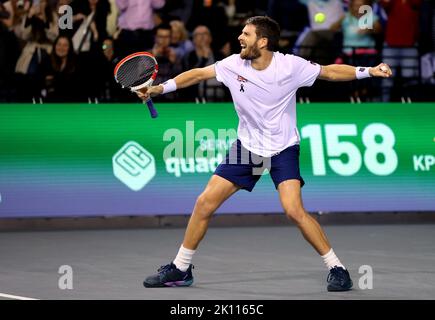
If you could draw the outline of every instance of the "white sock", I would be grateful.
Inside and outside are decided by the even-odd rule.
[[[192,259],[193,256],[196,251],[197,250],[192,250],[185,248],[182,244],[175,259],[173,262],[178,269],[184,272],[188,269],[191,263]]]
[[[340,261],[334,252],[332,248],[331,248],[329,252],[322,256],[324,262],[328,269],[332,269],[334,266],[338,266],[344,268],[342,269],[346,269],[342,263]]]

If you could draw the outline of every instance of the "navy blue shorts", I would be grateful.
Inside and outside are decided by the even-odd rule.
[[[270,157],[262,157],[251,152],[242,146],[239,139],[233,143],[230,150],[221,164],[215,170],[215,174],[232,182],[247,191],[251,192],[265,169],[268,169],[276,188],[278,188],[278,185],[285,180],[294,179],[300,180],[301,188],[305,183],[300,174],[299,163],[300,148],[298,144],[289,147],[277,154]]]

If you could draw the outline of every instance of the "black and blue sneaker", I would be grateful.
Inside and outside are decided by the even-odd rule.
[[[158,269],[158,273],[148,277],[144,280],[143,285],[148,288],[155,287],[186,287],[192,285],[193,281],[193,277],[192,272],[193,265],[191,264],[188,269],[184,272],[180,270],[172,263],[162,266]]]
[[[330,271],[327,278],[327,284],[328,282],[327,289],[329,291],[337,292],[340,291],[347,291],[351,289],[353,285],[353,283],[347,270],[341,267],[337,266],[334,266]]]

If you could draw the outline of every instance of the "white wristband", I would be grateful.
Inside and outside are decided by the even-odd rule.
[[[358,79],[362,79],[366,78],[371,77],[371,76],[369,72],[370,67],[362,67],[358,66],[360,67],[356,67],[356,78]]]
[[[162,94],[164,94],[172,92],[177,90],[176,83],[174,79],[170,79],[165,82],[161,84],[163,86],[163,90]]]

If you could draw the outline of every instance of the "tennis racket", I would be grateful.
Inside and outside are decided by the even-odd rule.
[[[157,75],[158,69],[158,64],[154,56],[148,52],[138,52],[129,55],[120,61],[115,67],[114,72],[115,81],[120,84],[124,88],[128,88],[132,91],[135,92],[143,88],[151,86]],[[150,97],[146,102],[152,118],[156,118],[158,114]]]

